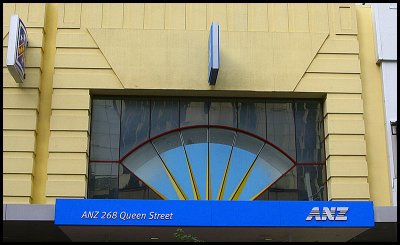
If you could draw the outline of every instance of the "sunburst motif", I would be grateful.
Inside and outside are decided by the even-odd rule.
[[[284,174],[294,166],[294,160],[282,151],[267,141],[249,133],[233,128],[217,126],[192,126],[171,131],[149,140],[139,146],[122,158],[121,163],[163,198],[171,200],[253,200],[275,182]]]

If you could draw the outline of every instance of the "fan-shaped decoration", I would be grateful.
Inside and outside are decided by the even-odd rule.
[[[121,159],[121,163],[163,198],[171,200],[253,200],[294,166],[294,160],[282,151],[264,139],[241,130],[222,126],[192,126],[174,130],[164,133],[145,142],[131,151]]]

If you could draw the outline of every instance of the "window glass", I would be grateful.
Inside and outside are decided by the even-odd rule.
[[[284,151],[290,156],[294,159],[296,159],[295,131],[295,123],[292,103],[276,102],[267,102],[266,105],[267,134],[267,140]]]
[[[229,101],[213,100],[215,101],[211,101],[210,107],[209,118],[209,124],[212,125],[218,125],[231,127],[233,128],[237,128],[237,112],[236,108],[235,103],[234,101]]]
[[[152,137],[179,127],[179,100],[168,99],[164,100],[153,99],[151,102],[151,133],[150,137]]]
[[[248,132],[252,133],[261,137],[265,139],[266,137],[266,113],[265,102],[243,101],[238,101],[238,128]]]
[[[310,101],[306,102],[295,102],[296,138],[297,162],[302,163],[319,163],[324,162],[325,158],[324,147],[323,118],[322,114],[321,103]]]
[[[88,195],[89,198],[110,199],[114,199],[118,197],[118,163],[101,163],[95,162],[97,163],[89,163],[90,168],[89,177],[89,184],[92,188]]]
[[[295,167],[283,176],[282,176],[271,186],[264,192],[255,199],[257,200],[299,200],[298,196],[297,181],[297,168]]]
[[[325,165],[297,165],[298,184],[299,196],[299,200],[312,201],[318,201],[327,200],[325,184],[326,177],[325,174]]]
[[[264,142],[258,139],[243,133],[238,132],[237,135],[232,152],[232,155],[228,167],[225,184],[223,190],[224,190],[222,200],[231,200],[234,196],[240,184],[244,179],[246,174],[250,169],[250,167],[255,160],[264,143]]]
[[[91,128],[90,160],[118,160],[119,156],[120,118],[121,104],[120,100],[94,99],[92,103]]]
[[[155,139],[154,138],[153,143],[163,162],[166,166],[172,177],[178,186],[178,187],[183,193],[186,199],[193,200],[197,198],[194,196],[190,170],[186,159],[186,155],[183,147],[179,132],[176,131]]]
[[[148,186],[164,199],[175,200],[179,200],[177,192],[177,188],[171,183],[169,175],[164,164],[159,157],[152,144],[148,142],[129,155],[122,163]]]
[[[208,153],[208,132],[207,128],[192,128],[190,129],[186,129],[181,131],[185,147],[189,162],[191,167],[196,188],[198,192],[199,199],[204,200],[206,199],[207,175]]]
[[[190,126],[195,125],[208,125],[208,120],[209,102],[204,100],[186,100],[182,99],[181,101],[180,99],[180,127]]]
[[[240,195],[239,200],[252,200],[258,196],[262,192],[279,178],[295,164],[292,161],[275,148],[268,144],[265,144],[253,166],[246,181],[243,189]]]
[[[224,174],[232,151],[233,145],[236,135],[234,131],[225,129],[215,128],[209,128],[209,148],[210,168],[213,171],[210,171],[210,179],[208,185],[210,185],[210,199],[217,200],[222,186]]]
[[[120,156],[121,158],[131,150],[138,145],[142,143],[149,138],[150,120],[150,108],[148,100],[122,100],[121,128],[120,147]]]

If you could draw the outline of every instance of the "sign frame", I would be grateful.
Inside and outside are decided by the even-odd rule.
[[[10,25],[8,45],[7,56],[7,67],[10,73],[14,79],[17,83],[23,83],[26,76],[25,72],[26,60],[26,50],[28,46],[28,35],[27,30],[24,24],[18,15],[11,15],[10,20]]]
[[[215,85],[217,80],[217,77],[220,66],[220,28],[218,22],[212,22],[210,29],[208,45],[208,60],[209,58],[208,67],[208,81],[209,85]]]

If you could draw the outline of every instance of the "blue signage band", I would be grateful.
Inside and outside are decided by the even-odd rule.
[[[55,209],[55,225],[62,225],[123,226],[175,226],[244,227],[374,227],[374,220],[373,203],[369,201],[259,201],[205,201],[155,200],[133,200],[111,199],[57,199]]]

